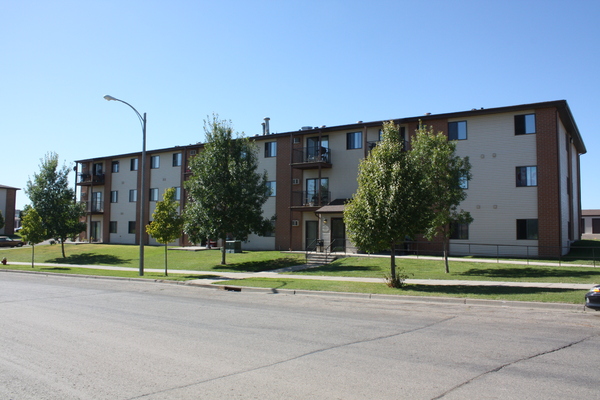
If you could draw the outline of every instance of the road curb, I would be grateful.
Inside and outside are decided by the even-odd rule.
[[[381,294],[360,293],[283,289],[252,287],[229,285],[219,285],[189,281],[175,281],[159,279],[137,278],[73,274],[4,269],[0,269],[0,272],[31,274],[58,277],[75,277],[91,279],[97,279],[118,280],[165,284],[180,285],[234,292],[242,292],[272,294],[313,296],[379,300],[394,301],[405,303],[430,303],[481,306],[506,307],[540,309],[560,311],[583,312],[588,310],[584,304],[550,303],[480,299],[428,296],[391,295]]]

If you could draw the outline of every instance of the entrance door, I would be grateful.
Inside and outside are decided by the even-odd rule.
[[[328,136],[322,136],[320,141],[318,137],[312,137],[307,139],[307,162],[318,161],[329,162],[328,159],[329,150],[328,147]]]
[[[91,240],[92,242],[96,242],[100,241],[100,233],[101,235],[100,228],[100,222],[98,221],[92,221],[91,224]]]
[[[306,250],[312,251],[316,251],[316,241],[318,237],[318,221],[305,221],[305,244]]]
[[[331,248],[333,252],[345,252],[345,225],[342,218],[331,218]]]

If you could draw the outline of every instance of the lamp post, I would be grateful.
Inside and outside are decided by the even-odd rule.
[[[113,97],[109,95],[105,95],[104,98],[108,101],[117,101],[125,104],[131,108],[135,112],[139,119],[142,126],[143,140],[141,170],[141,191],[139,201],[140,199],[140,214],[139,241],[140,239],[139,248],[140,255],[139,266],[139,276],[144,276],[144,239],[145,217],[145,211],[146,207],[145,203],[146,192],[147,192],[145,179],[146,167],[146,125],[147,121],[145,112],[143,116],[130,104],[122,100]]]

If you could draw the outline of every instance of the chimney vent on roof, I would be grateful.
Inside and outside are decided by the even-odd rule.
[[[311,130],[313,129],[312,126],[303,126],[302,125],[301,130]]]
[[[265,117],[264,120],[264,134],[266,135],[270,135],[270,130],[269,123],[270,119],[269,117]]]
[[[429,116],[432,114],[428,112],[424,114],[426,115],[424,116]]]

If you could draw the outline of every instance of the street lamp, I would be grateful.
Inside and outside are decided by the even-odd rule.
[[[105,95],[104,98],[108,101],[117,101],[125,104],[134,110],[139,119],[142,126],[143,138],[141,173],[141,181],[140,208],[140,224],[139,241],[140,239],[139,248],[140,255],[139,266],[139,276],[144,276],[144,239],[145,217],[145,197],[147,189],[146,188],[145,176],[146,170],[146,125],[147,121],[145,112],[143,116],[130,104],[122,100],[113,97],[109,95]]]

